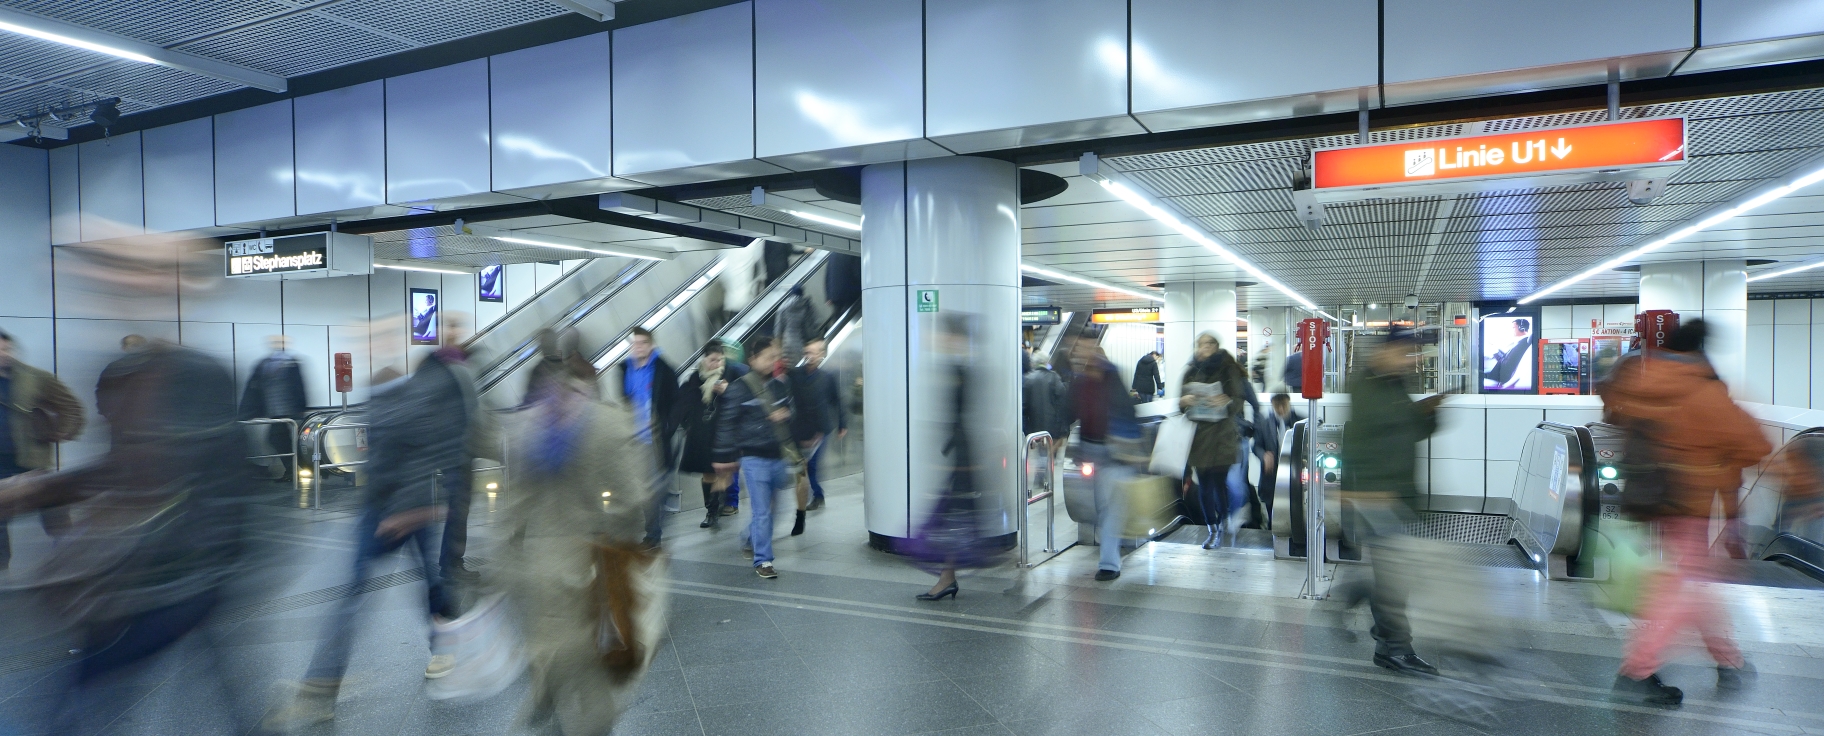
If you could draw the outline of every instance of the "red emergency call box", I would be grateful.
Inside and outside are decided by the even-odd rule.
[[[1647,310],[1636,315],[1635,331],[1639,349],[1645,351],[1660,350],[1679,326],[1679,315],[1671,310]]]
[[[1302,397],[1308,399],[1321,399],[1323,395],[1324,365],[1324,353],[1329,335],[1329,326],[1326,320],[1318,318],[1311,318],[1299,321],[1296,336],[1302,356]]]
[[[351,353],[335,353],[334,358],[334,372],[336,391],[340,393],[353,392],[353,370]]]

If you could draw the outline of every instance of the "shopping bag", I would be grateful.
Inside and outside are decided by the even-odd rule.
[[[1182,414],[1176,414],[1165,419],[1159,426],[1149,465],[1149,472],[1154,475],[1181,479],[1184,475],[1196,430],[1195,424]]]
[[[1177,500],[1172,479],[1155,475],[1141,475],[1122,483],[1119,487],[1125,511],[1122,537],[1136,539],[1147,538],[1171,521],[1175,515]]]
[[[1644,528],[1639,525],[1604,518],[1601,531],[1592,535],[1589,541],[1595,548],[1597,559],[1607,560],[1608,575],[1606,580],[1598,583],[1594,602],[1598,607],[1632,616],[1640,603],[1645,587],[1657,570]]]
[[[426,690],[430,699],[475,701],[487,699],[501,692],[520,676],[526,665],[520,640],[508,617],[508,608],[501,594],[485,597],[455,620],[433,622],[433,649],[435,653],[452,655],[455,661],[453,668],[444,677],[427,681]]]

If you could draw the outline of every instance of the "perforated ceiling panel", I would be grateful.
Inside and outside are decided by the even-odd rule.
[[[30,13],[283,76],[293,77],[562,15],[571,11],[547,0],[0,0],[0,6]],[[0,32],[0,120],[113,96],[122,97],[121,110],[127,114],[206,97],[239,88],[229,83],[153,65],[142,64]],[[50,125],[86,125],[86,117]]]
[[[1688,115],[1690,163],[1672,177],[1667,192],[1648,205],[1629,204],[1623,184],[1599,183],[1329,205],[1325,225],[1313,232],[1294,218],[1290,185],[1312,149],[1356,144],[1355,136],[1332,136],[1109,158],[1105,162],[1125,178],[1321,305],[1395,299],[1415,291],[1427,302],[1517,298],[1794,175],[1824,164],[1824,90],[1799,91],[1679,102],[1623,109],[1623,118]],[[1238,277],[1220,258],[1111,197],[1093,197],[1071,165],[1046,169],[1068,177],[1081,196],[1066,204],[1037,203],[1024,209],[1028,259],[1126,285]],[[1747,218],[1651,256],[1662,259],[1715,257],[1773,258],[1789,264],[1824,258],[1824,195],[1782,203],[1779,216]],[[1605,110],[1588,111],[1373,132],[1372,142],[1500,132],[1596,122],[1606,119]],[[1638,290],[1634,273],[1600,274],[1563,294],[1567,296],[1631,296]],[[1294,302],[1269,288],[1244,287],[1242,304],[1282,305]],[[1824,272],[1768,281],[1786,289],[1824,279]],[[1042,287],[1041,294],[1062,298],[1066,287]]]

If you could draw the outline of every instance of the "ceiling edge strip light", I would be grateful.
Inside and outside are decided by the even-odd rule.
[[[1223,245],[1201,229],[1191,225],[1171,213],[1164,204],[1155,202],[1150,196],[1111,178],[1102,171],[1097,157],[1092,153],[1085,153],[1079,161],[1079,170],[1082,175],[1099,183],[1111,193],[1156,220],[1214,253],[1309,310],[1317,310],[1316,304],[1270,275],[1242,256]]]
[[[1074,275],[1048,268],[1022,263],[1020,270],[1043,277],[1065,281],[1098,289],[1130,295],[1135,297],[1162,303],[1166,300],[1161,296],[1128,288],[1116,286],[1107,282]]]
[[[1589,267],[1565,279],[1530,294],[1518,300],[1518,304],[1528,304],[1598,275],[1627,264],[1644,255],[1658,250],[1754,210],[1794,192],[1824,180],[1824,168],[1818,168],[1785,184],[1766,190],[1738,203],[1707,215],[1698,221]],[[1767,275],[1760,275],[1748,280],[1772,277]]]
[[[1747,278],[1746,282],[1753,282],[1780,277],[1814,269],[1824,267],[1824,261],[1817,261],[1774,271],[1763,272]]]
[[[394,265],[376,262],[372,265],[377,268],[382,268],[394,270],[460,275],[471,275],[471,272],[423,267]]]

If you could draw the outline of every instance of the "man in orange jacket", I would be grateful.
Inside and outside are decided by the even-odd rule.
[[[1727,613],[1718,597],[1704,584],[1718,579],[1718,561],[1707,535],[1714,502],[1719,499],[1729,526],[1722,540],[1739,540],[1736,518],[1743,470],[1756,464],[1773,449],[1753,418],[1733,403],[1702,351],[1707,334],[1703,320],[1692,320],[1671,335],[1663,351],[1632,358],[1617,366],[1609,382],[1599,388],[1608,420],[1648,437],[1666,477],[1666,494],[1658,522],[1665,568],[1648,586],[1640,613],[1642,620],[1629,641],[1615,686],[1617,692],[1651,704],[1672,705],[1682,701],[1682,690],[1662,683],[1656,672],[1663,663],[1663,650],[1686,627],[1696,628],[1717,665],[1719,689],[1741,688],[1743,676],[1752,672],[1731,637]]]

